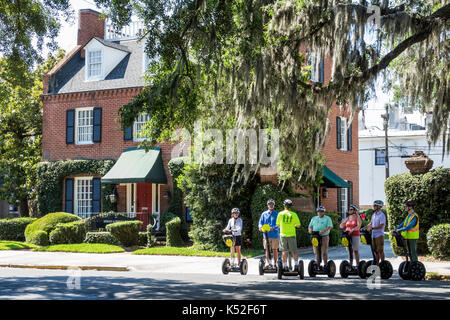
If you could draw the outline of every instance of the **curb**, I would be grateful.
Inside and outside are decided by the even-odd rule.
[[[37,269],[41,269],[64,270],[78,270],[76,269],[85,270],[108,271],[131,271],[126,267],[119,267],[97,266],[69,266],[47,265],[21,265],[8,264],[4,265],[0,265],[0,268],[20,268]]]

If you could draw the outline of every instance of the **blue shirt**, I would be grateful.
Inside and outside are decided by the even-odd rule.
[[[278,213],[275,209],[271,213],[268,209],[262,213],[259,221],[258,228],[261,229],[264,224],[269,224],[271,228],[275,228],[275,229],[268,232],[268,237],[278,239],[279,237],[279,228],[276,224]],[[264,232],[263,231],[263,235],[264,239],[266,237]]]

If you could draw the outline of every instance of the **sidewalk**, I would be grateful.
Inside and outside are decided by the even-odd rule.
[[[6,267],[22,268],[55,269],[65,270],[69,268],[79,268],[83,270],[90,270],[95,269],[101,271],[131,271],[165,273],[186,273],[221,274],[221,265],[224,258],[216,257],[202,257],[135,255],[128,253],[97,254],[75,253],[47,252],[17,251],[0,251],[0,271]],[[435,272],[450,275],[450,263],[440,262],[424,262],[427,272]],[[249,269],[248,274],[258,274],[258,269],[259,257],[248,258]],[[299,255],[307,264],[313,257],[311,248],[299,249]],[[342,259],[338,259],[332,258],[333,255],[342,252],[343,247],[334,247],[329,250],[330,259],[334,259],[338,269]],[[392,257],[387,259],[392,263],[395,275],[401,261],[401,257]]]

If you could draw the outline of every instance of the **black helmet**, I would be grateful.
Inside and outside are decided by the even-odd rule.
[[[292,205],[292,201],[290,199],[286,199],[285,201],[284,199],[283,205],[287,207],[291,207]]]
[[[407,206],[413,207],[413,209],[416,205],[416,202],[412,200],[408,200],[403,203]]]

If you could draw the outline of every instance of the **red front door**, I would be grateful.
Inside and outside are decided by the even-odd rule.
[[[149,216],[152,212],[152,183],[137,183],[137,209],[136,211],[137,215],[137,219],[143,222],[142,230],[146,230],[146,228],[149,222]]]

